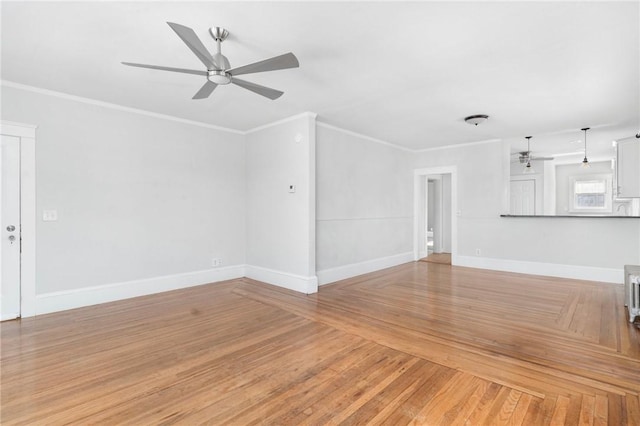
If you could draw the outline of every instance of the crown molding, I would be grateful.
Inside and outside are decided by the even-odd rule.
[[[407,152],[417,152],[415,150],[408,148],[392,143],[356,132],[318,121],[317,126],[323,127],[356,137],[372,142],[391,147]]]
[[[303,112],[280,120],[255,127],[244,132],[245,135],[260,131],[268,128],[282,124],[299,119],[305,117],[312,119],[316,119],[318,113],[308,112]]]
[[[5,80],[0,80],[0,85],[3,86],[45,95],[59,98],[121,111],[138,114],[160,119],[201,127],[243,135],[247,132],[187,119],[177,117],[173,116],[130,107],[79,96],[23,84]]]
[[[436,147],[414,150],[413,152],[419,153],[439,150],[448,149],[462,148],[471,146],[487,144],[492,143],[502,142],[502,139],[495,138],[497,139],[490,139],[484,140],[465,143],[450,145]]]

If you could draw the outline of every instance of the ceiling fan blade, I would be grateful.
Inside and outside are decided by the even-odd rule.
[[[207,72],[205,71],[194,70],[178,68],[169,67],[152,65],[126,62],[120,62],[123,64],[128,66],[144,68],[182,73],[192,74],[196,75],[207,76]]]
[[[243,80],[232,78],[231,83],[235,84],[246,89],[258,94],[266,97],[272,100],[279,98],[284,92],[274,89],[263,86]]]
[[[176,33],[189,48],[201,61],[207,68],[208,70],[213,69],[219,69],[212,56],[191,28],[178,24],[170,22],[166,22]]]
[[[271,71],[299,67],[299,62],[293,53],[290,52],[285,54],[243,66],[226,70],[233,76],[261,72]]]
[[[205,83],[199,90],[192,98],[193,99],[204,99],[208,98],[218,85],[210,81],[206,81]]]

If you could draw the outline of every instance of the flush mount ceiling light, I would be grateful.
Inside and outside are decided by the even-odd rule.
[[[584,131],[584,158],[582,162],[582,168],[586,168],[590,167],[587,157],[587,131],[591,128],[587,127],[580,130]]]
[[[476,126],[481,123],[487,120],[490,116],[482,114],[478,114],[476,115],[472,115],[465,118],[464,120],[468,123]]]

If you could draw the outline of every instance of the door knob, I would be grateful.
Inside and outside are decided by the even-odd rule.
[[[10,225],[6,227],[7,231],[12,232],[15,230],[15,226],[14,225]]]
[[[8,238],[10,242],[11,240],[11,242],[15,241],[16,237],[14,235],[10,235]]]

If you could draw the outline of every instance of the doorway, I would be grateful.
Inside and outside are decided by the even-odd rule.
[[[2,207],[0,211],[0,276],[2,280],[0,287],[0,321],[35,315],[35,227],[36,223],[35,194],[35,126],[2,121],[0,127],[1,146],[0,155],[0,198]]]
[[[414,260],[425,260],[430,262],[439,263],[455,264],[457,252],[457,175],[455,166],[419,169],[414,171]]]
[[[451,263],[451,174],[443,174],[441,175],[429,175],[425,176],[426,182],[426,191],[425,195],[426,203],[425,207],[426,245],[426,256],[421,256],[420,260],[433,263],[447,264]]]

